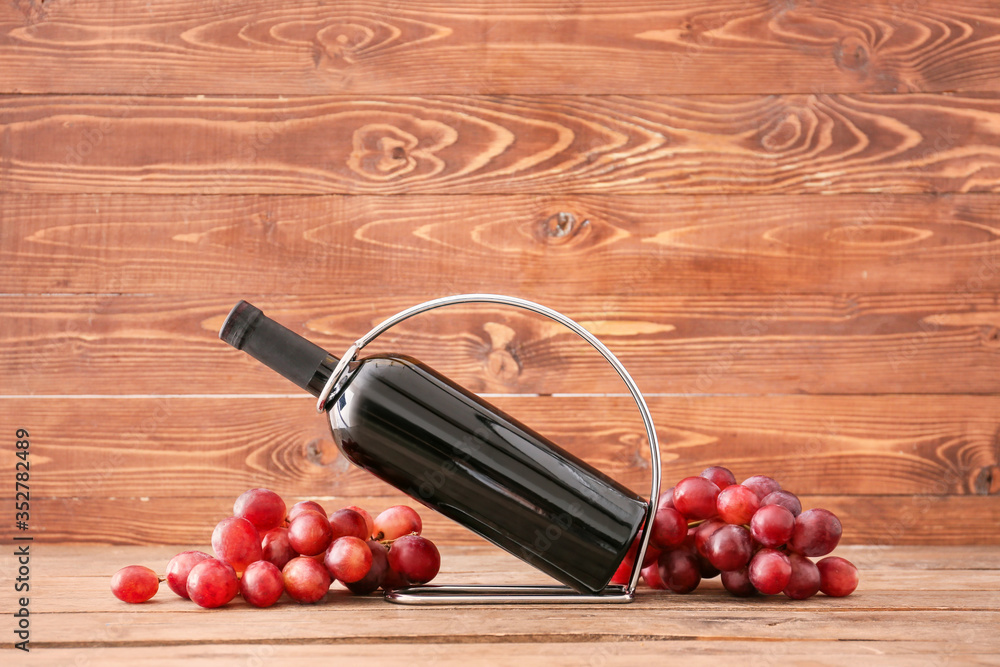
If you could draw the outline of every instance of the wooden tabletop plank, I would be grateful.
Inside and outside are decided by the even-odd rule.
[[[1000,195],[984,194],[938,196],[886,194],[812,195],[489,195],[353,196],[85,195],[0,192],[0,260],[7,269],[0,278],[4,293],[42,294],[63,293],[252,294],[323,296],[328,310],[376,303],[401,294],[442,294],[462,291],[511,292],[565,306],[604,298],[610,307],[656,313],[661,302],[682,313],[698,308],[699,300],[673,301],[679,295],[700,295],[715,313],[727,305],[703,297],[740,294],[843,295],[949,294],[955,307],[978,293],[1000,291]],[[828,317],[845,317],[844,304],[834,301]],[[629,303],[629,296],[649,296],[647,301]],[[870,307],[864,299],[856,307],[861,313]],[[414,275],[421,276],[419,289],[412,285]]]
[[[619,641],[575,641],[552,643],[478,642],[473,646],[457,646],[446,638],[437,643],[408,643],[382,638],[372,644],[234,644],[196,643],[143,647],[80,647],[33,649],[31,665],[62,667],[80,660],[94,660],[110,667],[141,664],[156,667],[182,664],[197,667],[233,662],[252,664],[275,661],[310,667],[328,667],[332,662],[397,667],[403,655],[408,662],[453,667],[466,667],[473,661],[512,667],[582,666],[587,665],[633,667],[637,664],[658,662],[670,655],[693,667],[717,667],[720,660],[836,666],[907,667],[925,667],[932,661],[966,665],[998,665],[996,650],[974,641],[943,645],[939,642],[914,640],[905,642],[865,641],[838,642],[831,640],[810,641],[714,640],[705,637],[660,641],[637,637]]]
[[[944,555],[952,563],[974,560],[983,548],[930,549],[930,560],[921,559],[922,547],[909,550],[910,569],[883,569],[873,582],[862,566],[859,590],[847,598],[816,597],[796,602],[780,597],[737,599],[721,590],[717,580],[706,581],[695,593],[683,596],[641,588],[633,604],[617,608],[568,606],[489,606],[422,608],[392,606],[375,597],[356,597],[336,589],[317,605],[301,605],[285,600],[266,610],[252,608],[239,599],[220,609],[205,611],[163,589],[152,602],[131,607],[113,599],[108,590],[108,575],[124,564],[150,562],[166,553],[166,548],[120,548],[34,545],[34,579],[40,583],[33,596],[32,643],[39,651],[58,648],[58,655],[103,656],[102,649],[146,649],[156,646],[167,652],[176,646],[206,643],[246,650],[246,644],[295,646],[380,644],[418,644],[427,647],[474,643],[484,651],[504,649],[498,644],[590,644],[594,648],[611,643],[699,641],[708,654],[720,643],[763,641],[783,646],[776,654],[795,654],[818,643],[885,644],[888,655],[903,648],[933,656],[995,656],[1000,649],[1000,639],[991,630],[1000,619],[997,563],[986,571],[925,571]],[[490,576],[530,580],[538,575],[492,548],[444,548],[439,583],[490,580]],[[865,552],[885,565],[894,560],[893,549],[843,548],[836,553],[853,559]],[[942,579],[962,582],[969,575],[983,583],[981,592],[939,586]],[[77,559],[87,571],[106,573],[74,577],[67,569]],[[934,630],[947,625],[947,634]]]
[[[747,96],[325,96],[278,98],[17,95],[0,99],[0,191],[180,193],[362,194],[559,193],[779,193],[783,194],[999,192],[1000,99],[994,94],[936,95],[796,94]]]
[[[692,1],[664,3],[547,0],[519,5],[492,0],[451,3],[440,1],[357,0],[327,4],[296,0],[277,7],[260,1],[202,3],[174,0],[151,7],[139,2],[117,2],[113,10],[97,0],[47,3],[17,0],[0,6],[0,90],[26,92],[124,92],[255,94],[261,89],[284,94],[347,93],[590,93],[727,93],[998,90],[1000,23],[991,0],[923,0],[905,5],[891,0],[779,4],[758,0],[728,0],[709,4]]]

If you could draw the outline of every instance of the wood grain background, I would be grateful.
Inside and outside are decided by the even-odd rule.
[[[15,0],[0,4],[0,417],[11,452],[17,427],[31,431],[31,532],[39,541],[200,545],[240,491],[266,485],[293,500],[316,497],[330,507],[359,503],[376,510],[407,499],[340,458],[309,397],[216,339],[224,314],[242,297],[338,355],[376,322],[418,301],[459,292],[497,292],[542,302],[583,323],[619,355],[648,397],[661,441],[665,487],[712,464],[727,464],[739,477],[772,473],[811,505],[834,509],[845,523],[845,542],[873,544],[1000,544],[1000,123],[1000,17],[994,0],[726,1],[347,2],[167,1]],[[372,346],[419,357],[637,489],[647,489],[649,467],[641,421],[610,368],[572,334],[531,314],[490,306],[462,306],[413,319]],[[428,516],[428,533],[441,541],[476,542],[454,523]],[[0,537],[16,532],[4,518]]]

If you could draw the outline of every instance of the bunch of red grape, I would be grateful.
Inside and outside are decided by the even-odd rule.
[[[687,477],[659,496],[641,572],[642,578],[651,588],[687,593],[695,590],[702,580],[720,575],[723,587],[735,596],[784,593],[790,599],[805,599],[819,592],[836,597],[849,595],[858,585],[858,571],[852,563],[840,557],[827,557],[815,563],[810,558],[826,556],[838,545],[842,532],[841,523],[832,512],[820,508],[803,511],[799,499],[770,477],[756,474],[738,485],[733,473],[724,467],[712,466],[696,477]],[[611,582],[620,584],[627,583],[637,557],[640,534]]]
[[[286,512],[286,504],[278,494],[266,489],[251,489],[239,496],[234,505],[233,516],[218,523],[210,538],[215,557],[200,551],[183,551],[168,562],[164,579],[147,567],[136,565],[124,567],[112,577],[111,591],[124,602],[139,603],[154,597],[162,580],[178,595],[207,608],[223,606],[239,594],[250,604],[261,608],[271,606],[285,593],[298,603],[314,603],[323,599],[335,579],[355,594],[368,594],[380,588],[386,590],[427,583],[437,575],[441,559],[435,544],[421,535],[422,521],[416,511],[405,505],[392,506],[373,519],[367,511],[357,506],[344,507],[329,515],[316,501],[299,501]]]

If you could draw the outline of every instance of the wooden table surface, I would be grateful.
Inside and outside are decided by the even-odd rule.
[[[154,600],[137,606],[118,602],[109,591],[110,575],[122,565],[144,564],[162,572],[169,557],[186,547],[123,547],[32,545],[31,656],[5,650],[2,663],[41,665],[259,665],[292,662],[297,665],[362,664],[433,664],[602,665],[659,663],[681,657],[684,665],[715,665],[726,659],[749,665],[929,665],[1000,664],[1000,551],[994,547],[840,547],[835,553],[853,560],[862,569],[859,589],[847,598],[816,597],[794,602],[781,596],[740,599],[725,593],[717,579],[704,582],[695,593],[684,596],[641,588],[633,604],[620,606],[518,606],[416,607],[388,604],[378,596],[354,597],[336,586],[322,603],[301,606],[284,597],[272,608],[257,610],[238,598],[222,609],[204,610],[174,595],[164,584]],[[442,572],[434,583],[545,583],[543,577],[510,556],[489,546],[444,546]],[[11,597],[3,598],[5,616]]]

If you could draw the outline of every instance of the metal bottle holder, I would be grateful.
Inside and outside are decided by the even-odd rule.
[[[657,437],[650,413],[642,395],[632,378],[618,359],[592,334],[573,320],[543,305],[515,297],[491,294],[461,294],[435,299],[410,307],[383,321],[355,342],[340,359],[318,397],[317,411],[324,414],[330,395],[352,363],[357,361],[358,352],[390,328],[416,315],[445,306],[469,303],[492,303],[516,307],[542,315],[565,326],[585,340],[607,360],[625,383],[637,406],[644,423],[650,448],[650,463],[652,471],[650,499],[646,513],[645,526],[651,525],[660,486],[660,457]],[[387,601],[402,604],[491,604],[514,603],[570,604],[593,603],[600,604],[627,603],[633,600],[651,533],[647,528],[643,533],[627,585],[610,585],[598,594],[584,594],[562,585],[526,585],[504,586],[476,585],[422,585],[387,591],[384,596]]]

